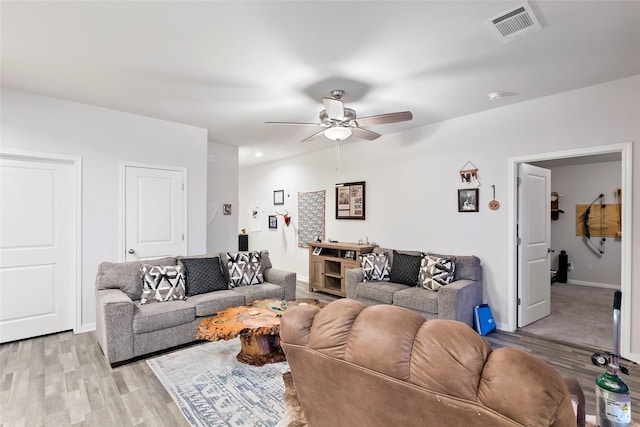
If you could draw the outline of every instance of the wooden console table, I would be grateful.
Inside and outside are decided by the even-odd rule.
[[[312,291],[316,290],[344,297],[346,296],[345,280],[346,274],[346,270],[360,267],[360,255],[371,252],[375,246],[371,245],[361,245],[354,243],[309,242],[309,290]]]

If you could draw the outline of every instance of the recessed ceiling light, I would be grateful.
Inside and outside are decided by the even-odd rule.
[[[262,157],[263,155],[264,154],[260,152],[256,152],[254,155],[256,156],[254,157]]]
[[[495,92],[488,94],[488,98],[491,100],[498,100],[502,98],[504,94],[504,92],[498,91],[496,92]]]

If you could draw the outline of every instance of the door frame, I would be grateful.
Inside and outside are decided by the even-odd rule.
[[[182,203],[184,242],[185,252],[188,252],[188,219],[187,215],[188,197],[188,184],[187,169],[183,167],[172,166],[122,161],[120,164],[120,210],[119,233],[120,239],[119,248],[120,246],[118,258],[120,262],[125,262],[126,244],[126,231],[125,227],[126,221],[126,214],[125,210],[126,202],[126,168],[129,167],[155,169],[182,172],[184,189]]]
[[[82,321],[82,220],[82,157],[38,152],[20,151],[6,150],[0,149],[0,157],[7,159],[34,161],[56,162],[68,164],[73,168],[73,194],[74,206],[72,207],[75,216],[73,229],[72,243],[73,261],[76,265],[71,267],[72,275],[72,283],[69,289],[71,293],[70,297],[75,308],[73,333],[84,332]]]
[[[640,359],[640,354],[631,354],[630,350],[631,340],[631,316],[629,308],[631,307],[631,265],[632,207],[632,142],[589,147],[512,157],[508,159],[508,191],[507,216],[508,222],[507,239],[507,278],[511,284],[507,287],[507,301],[508,305],[507,322],[508,331],[513,332],[517,329],[517,223],[517,186],[518,164],[557,159],[613,153],[621,153],[622,222],[621,259],[621,279],[622,305],[628,309],[621,312],[621,352],[623,356],[635,360]]]

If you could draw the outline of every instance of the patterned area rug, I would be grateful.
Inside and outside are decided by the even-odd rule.
[[[236,356],[240,350],[239,338],[228,341],[209,342],[147,360],[149,366],[170,394],[190,424],[194,426],[247,426],[276,427],[283,417],[285,412],[283,400],[284,394],[284,384],[282,374],[290,370],[286,361],[257,367],[237,362]]]

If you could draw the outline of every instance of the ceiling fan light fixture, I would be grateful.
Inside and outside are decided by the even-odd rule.
[[[341,141],[346,139],[350,137],[352,133],[351,129],[345,127],[339,126],[331,127],[325,130],[324,135],[331,140],[336,141],[340,140]]]

